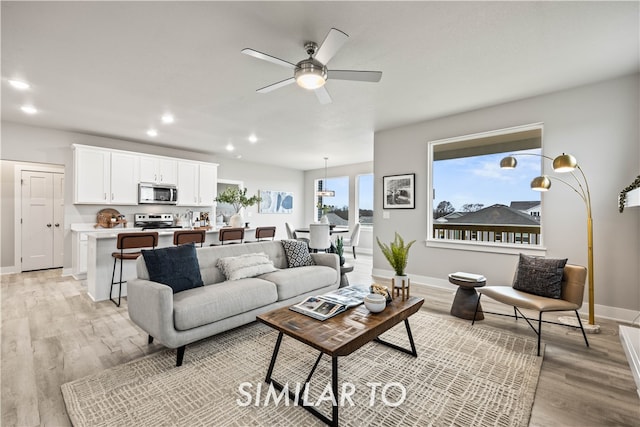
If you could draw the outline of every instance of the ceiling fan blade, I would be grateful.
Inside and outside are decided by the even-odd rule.
[[[345,80],[355,81],[372,82],[379,82],[382,76],[382,72],[378,71],[368,71],[346,70],[327,70],[328,79]]]
[[[287,68],[294,69],[295,71],[296,65],[289,62],[267,54],[249,48],[245,48],[240,52],[247,55],[276,64],[277,65],[283,66]]]
[[[314,90],[314,91],[319,102],[324,105],[332,102],[332,100],[325,86],[324,85],[319,88]]]
[[[292,77],[281,81],[264,87],[257,90],[257,92],[262,93],[267,93],[295,82],[295,78]]]
[[[315,59],[324,65],[326,65],[337,52],[343,45],[347,40],[349,36],[345,33],[335,28],[331,28],[315,55]]]

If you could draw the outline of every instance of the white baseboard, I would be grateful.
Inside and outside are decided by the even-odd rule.
[[[0,275],[13,274],[20,272],[18,271],[20,270],[16,267],[18,266],[8,266],[6,267],[0,267]]]
[[[622,323],[640,325],[640,318],[637,311],[616,307],[607,306],[598,304],[594,304],[595,316],[611,320]],[[422,276],[410,274],[411,284],[416,285],[424,286],[428,288],[450,290],[454,291],[458,289],[457,285],[450,284],[447,279],[438,278],[426,276]],[[372,275],[376,278],[390,281],[394,274],[392,270],[377,269],[373,268]],[[579,313],[584,316],[588,316],[588,303],[585,301]]]
[[[65,276],[72,276],[73,274],[73,269],[71,268],[63,268],[62,271],[61,275],[64,277]]]

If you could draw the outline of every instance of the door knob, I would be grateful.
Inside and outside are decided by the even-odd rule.
[[[45,225],[49,228],[53,225],[49,223],[50,224]]]
[[[59,227],[60,225],[61,224],[57,223],[56,222],[55,227]]]

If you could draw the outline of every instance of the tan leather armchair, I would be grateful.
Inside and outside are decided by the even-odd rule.
[[[476,307],[477,312],[481,296],[485,295],[502,303],[513,306],[514,310],[514,317],[518,319],[518,314],[527,321],[529,325],[538,336],[538,356],[540,355],[541,333],[542,322],[547,323],[559,324],[555,322],[543,321],[542,316],[543,312],[564,311],[575,311],[579,326],[564,325],[581,329],[587,348],[589,344],[577,310],[582,306],[587,269],[582,266],[568,264],[564,267],[561,285],[561,295],[560,299],[545,297],[517,290],[511,287],[503,286],[489,286],[475,289],[480,293]],[[536,320],[527,318],[519,309],[529,309],[539,312],[537,329],[529,320]],[[472,323],[475,323],[475,315]]]

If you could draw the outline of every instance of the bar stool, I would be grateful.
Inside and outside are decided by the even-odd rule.
[[[115,305],[119,307],[121,302],[121,293],[122,283],[127,281],[122,281],[123,264],[123,260],[135,260],[141,255],[141,251],[133,252],[124,252],[125,249],[133,249],[150,248],[154,249],[158,244],[158,232],[133,232],[131,233],[120,233],[117,237],[117,248],[120,252],[113,252],[112,256],[114,260],[110,293],[110,299]],[[120,277],[119,281],[115,281],[116,262],[120,259]],[[112,296],[113,288],[117,283],[119,286],[118,301],[116,302]]]
[[[236,242],[232,242],[233,244],[237,243],[243,243],[244,239],[245,229],[243,228],[220,228],[218,236],[220,243],[220,245],[224,245],[225,242],[236,241]],[[237,242],[237,240],[240,240],[240,242]],[[212,244],[211,246],[217,246]]]
[[[274,226],[270,226],[266,227],[257,227],[255,231],[255,235],[256,241],[261,241],[261,239],[264,239],[271,238],[271,240],[274,240],[276,231],[276,227]]]
[[[201,248],[206,238],[206,233],[204,229],[201,230],[178,230],[174,232],[173,242],[176,246],[189,243],[200,243]]]

